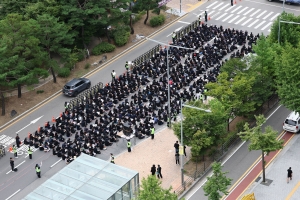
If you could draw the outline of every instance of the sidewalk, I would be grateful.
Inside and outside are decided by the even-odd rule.
[[[175,165],[175,150],[173,146],[176,141],[178,140],[171,129],[165,128],[158,132],[155,132],[155,136],[154,140],[151,140],[151,136],[135,146],[132,147],[132,152],[124,152],[119,155],[115,158],[115,163],[125,167],[139,172],[140,183],[141,185],[141,180],[151,174],[150,169],[154,163],[157,168],[158,163],[162,168],[162,177],[163,175],[162,183],[162,187],[166,189],[172,186],[173,189],[177,189],[181,183],[181,176],[180,165]],[[190,148],[186,147],[187,158],[184,157],[184,163],[189,160],[191,155]]]
[[[300,185],[300,174],[296,172],[297,168],[296,167],[300,165],[300,161],[297,157],[300,150],[300,145],[299,147],[300,140],[299,135],[288,133],[283,136],[284,143],[284,147],[281,151],[272,152],[267,156],[265,157],[266,165],[266,183],[262,183],[262,177],[261,160],[247,173],[245,177],[241,177],[241,180],[227,196],[222,199],[226,199],[230,200],[237,199],[242,199],[245,195],[249,194],[254,193],[256,200],[264,200],[270,199],[274,200],[293,199],[299,199],[300,191],[298,188]],[[286,182],[287,174],[287,169],[292,166],[293,173],[293,180],[289,184]]]

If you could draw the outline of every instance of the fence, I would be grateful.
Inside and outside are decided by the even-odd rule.
[[[190,31],[194,29],[199,25],[199,21],[197,20],[196,20],[190,24],[182,29],[176,32],[176,38],[179,39],[177,38],[181,38],[186,34],[190,32]]]
[[[72,109],[77,106],[81,103],[84,103],[84,101],[88,101],[87,100],[92,98],[98,91],[99,93],[99,90],[103,88],[103,83],[100,82],[98,83],[94,86],[93,86],[89,89],[81,93],[76,97],[71,100],[70,101],[67,108]]]
[[[145,53],[138,57],[134,60],[132,61],[136,67],[137,66],[138,66],[144,62],[148,60],[154,55],[156,55],[156,53],[160,51],[160,46],[162,45],[157,45]]]
[[[191,175],[187,178],[184,181],[183,185],[180,186],[174,190],[174,193],[178,196],[179,196],[192,185],[195,180],[203,178],[211,169],[211,165],[214,161],[219,162],[220,162],[227,153],[230,150],[241,141],[239,136],[238,135],[234,135],[230,137],[219,147],[220,148],[215,149],[213,153],[210,156],[206,157],[206,160],[202,162],[202,163],[198,165],[198,159],[196,162],[196,169],[194,172],[190,173]],[[278,95],[274,94],[257,110],[258,113],[255,112],[254,114],[259,114],[262,110],[265,115],[275,107],[279,101]],[[255,122],[251,121],[249,124],[250,128],[251,127],[255,126]]]

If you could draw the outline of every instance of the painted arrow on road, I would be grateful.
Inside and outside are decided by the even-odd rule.
[[[42,115],[41,117],[37,118],[38,119],[33,120],[27,125],[15,133],[18,133],[26,128],[31,125],[36,123],[37,121],[43,117]]]

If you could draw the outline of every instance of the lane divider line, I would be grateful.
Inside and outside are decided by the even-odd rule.
[[[25,162],[25,160],[16,166],[14,167],[17,168],[18,167]],[[6,173],[7,174],[8,174],[13,171],[11,170]]]
[[[49,167],[51,168],[61,161],[63,159],[60,159],[52,165]]]
[[[4,200],[9,200],[11,198],[21,190],[20,188],[19,190],[18,190],[10,196]]]

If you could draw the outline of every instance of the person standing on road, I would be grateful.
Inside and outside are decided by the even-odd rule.
[[[129,139],[127,143],[128,152],[131,152],[131,143]]]
[[[116,73],[114,69],[111,73],[112,79],[112,83],[114,83],[116,77]]]
[[[115,164],[114,157],[112,153],[110,155],[110,160],[111,158],[110,162],[114,164]]]
[[[14,170],[14,161],[12,157],[10,157],[10,164],[12,172],[16,172]]]
[[[18,158],[17,152],[17,148],[14,144],[13,146],[13,151],[15,159],[16,158]]]
[[[37,163],[35,167],[35,168],[37,176],[39,177],[37,178],[41,178],[41,170],[39,165]]]
[[[20,143],[21,145],[20,138],[18,135],[18,133],[15,138],[16,142],[17,148],[20,148]]]
[[[175,44],[176,40],[176,32],[173,32],[172,34],[172,38],[173,46]]]
[[[160,165],[158,165],[157,170],[157,178],[163,178],[161,173],[162,167],[161,169]]]
[[[32,159],[32,155],[33,151],[31,149],[29,145],[28,147],[28,151],[29,159]]]
[[[231,6],[233,6],[233,0],[231,0]]]
[[[156,168],[154,164],[153,165],[151,168],[151,171],[149,171],[153,174],[151,175],[155,175],[156,171]]]
[[[153,126],[151,129],[150,127],[151,135],[151,139],[154,139],[155,128]]]
[[[206,10],[204,14],[205,18],[205,22],[207,22],[207,12]]]
[[[127,71],[128,73],[129,69],[129,66],[128,61],[126,61],[125,68]]]
[[[178,164],[176,163],[180,164],[179,159],[179,153],[177,153],[175,155],[176,165]]]
[[[287,183],[289,183],[289,180],[292,180],[292,173],[293,173],[290,166],[289,169],[286,171],[288,172],[287,177]]]

